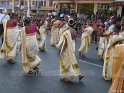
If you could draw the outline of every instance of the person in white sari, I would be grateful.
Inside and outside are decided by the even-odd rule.
[[[40,50],[45,50],[46,46],[46,37],[47,31],[46,33],[48,23],[46,19],[45,18],[41,20],[40,25],[40,30],[39,28],[40,36],[40,41],[39,46]]]
[[[99,32],[100,34],[99,33],[100,38],[98,48],[98,55],[101,61],[102,60],[104,59],[104,53],[106,49],[108,42],[108,40],[110,32],[108,31],[109,23],[107,22],[105,22],[105,27],[100,30]]]
[[[90,24],[89,20],[87,23],[87,27],[85,28],[83,34],[82,32],[81,43],[79,50],[79,54],[82,58],[83,55],[85,57],[88,51],[88,50],[90,43],[91,39],[90,41],[91,37],[91,35],[94,30],[90,25]]]
[[[81,80],[84,76],[81,74],[79,66],[77,62],[77,59],[76,58],[74,49],[73,44],[72,37],[73,39],[73,34],[75,34],[74,28],[73,30],[71,25],[70,28],[71,29],[69,29],[63,33],[64,39],[62,46],[62,48],[60,54],[60,75],[62,80],[67,81],[71,81],[74,77],[79,76],[79,80]]]
[[[50,44],[53,46],[56,46],[58,44],[59,40],[59,33],[61,21],[55,18],[56,19],[52,19],[51,24],[52,25],[51,32]]]
[[[110,36],[108,45],[107,46],[105,53],[104,61],[103,72],[103,76],[105,80],[111,80],[112,76],[112,73],[113,59],[115,47],[116,45],[121,44],[123,43],[124,39],[120,33],[121,26],[117,24],[116,26],[115,24],[114,31],[113,35]]]
[[[36,35],[36,24],[31,23],[30,18],[26,18],[24,21],[26,26],[21,29],[21,34],[22,48],[21,46],[22,50],[22,60],[23,68],[25,72],[31,74],[37,72],[39,68],[37,67],[41,64],[41,60],[38,56],[39,49],[37,40]]]
[[[64,40],[63,33],[68,30],[66,29],[69,29],[68,22],[68,17],[66,16],[64,16],[64,20],[61,21],[59,35],[60,38],[58,44],[57,43],[56,48],[61,49],[62,44]]]
[[[0,58],[2,59],[6,58],[10,64],[15,64],[16,55],[17,45],[17,40],[19,33],[17,30],[16,32],[17,20],[14,19],[14,15],[16,14],[12,13],[10,15],[10,20],[4,22],[4,40],[2,46],[0,50]]]

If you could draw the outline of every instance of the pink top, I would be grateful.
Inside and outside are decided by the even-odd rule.
[[[26,31],[26,34],[31,34],[36,32],[36,24],[32,24],[32,28],[24,30]]]
[[[7,23],[7,28],[11,27],[11,28],[16,26],[18,21],[15,19],[10,23]]]
[[[115,32],[110,32],[110,35],[113,35],[114,33]]]

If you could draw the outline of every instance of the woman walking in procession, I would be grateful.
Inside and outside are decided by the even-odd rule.
[[[73,41],[72,39],[76,36],[76,31],[71,27],[73,27],[73,23],[72,20],[69,20],[69,26],[70,26],[68,30],[63,33],[64,39],[64,40],[60,54],[60,75],[62,79],[62,80],[67,81],[71,81],[75,76],[79,76],[79,80],[81,80],[84,76],[81,74],[78,63],[77,62],[77,61],[74,50]]]
[[[3,58],[1,59],[6,58],[10,64],[15,64],[16,55],[17,45],[17,40],[19,33],[17,30],[16,32],[17,20],[14,19],[15,15],[16,14],[12,13],[10,15],[10,20],[4,22],[4,40],[2,46],[0,50],[0,58]]]
[[[41,63],[41,59],[39,58],[37,54],[38,54],[38,50],[39,50],[38,44],[36,36],[36,24],[32,23],[31,22],[30,18],[27,17],[24,21],[25,27],[22,28],[21,32],[22,46],[22,58],[23,68],[25,72],[30,74],[34,73],[38,71],[38,67]]]

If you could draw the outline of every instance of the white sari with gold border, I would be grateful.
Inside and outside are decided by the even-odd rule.
[[[104,62],[103,71],[103,76],[105,80],[110,80],[112,77],[112,69],[113,61],[115,46],[113,44],[118,41],[120,41],[124,40],[124,37],[123,39],[122,35],[114,35],[109,38],[109,42],[105,52]]]
[[[109,36],[104,36],[106,37],[100,37],[100,39],[98,47],[98,56],[103,59],[104,59],[104,55],[108,42],[108,40]],[[111,33],[108,31],[106,31],[102,34],[104,35],[105,33],[105,35]]]
[[[47,35],[46,30],[48,24],[46,20],[45,22],[42,26],[41,25],[39,30],[40,34],[40,38],[39,47],[42,51],[43,50],[45,49],[46,41],[46,33]]]
[[[93,28],[91,26],[87,26],[89,27],[85,28],[85,32],[82,33],[81,42],[81,46],[80,44],[79,52],[81,53],[81,57],[83,55],[86,55],[88,51],[88,49],[91,39],[90,41],[91,37],[92,36],[90,36],[93,31]]]
[[[59,41],[59,33],[60,27],[59,29],[60,21],[58,20],[56,20],[53,24],[51,31],[51,33],[50,44],[56,46],[56,45]]]
[[[59,42],[56,46],[56,48],[60,48],[61,47],[64,40],[63,34],[66,30],[67,32],[67,30],[69,27],[67,23],[65,24],[63,24],[65,25],[61,27],[59,32],[59,36],[60,36]]]
[[[60,56],[60,76],[63,78],[68,78],[76,76],[78,76],[82,73],[80,73],[79,65],[78,65],[74,50],[73,44],[70,31],[68,29],[67,31],[63,33],[64,39],[64,43],[63,43],[61,51],[63,51],[63,48],[65,44],[65,38],[67,41],[67,47],[63,53],[63,56]]]
[[[124,44],[120,44],[115,46],[115,50],[114,53],[115,51],[113,59],[112,74],[112,80],[113,82],[121,66],[124,61]]]
[[[21,31],[21,35],[22,47],[22,62],[24,71],[27,73],[35,67],[41,64],[41,60],[38,56],[37,54],[38,54],[39,49],[38,48],[38,44],[36,36],[36,34],[26,35],[25,31],[25,27],[23,27]]]
[[[11,29],[8,28],[7,30],[7,22],[8,21],[4,22],[4,40],[2,46],[0,50],[0,57],[1,59],[5,58],[10,59],[15,59],[16,57],[17,43],[17,39],[19,35],[19,31],[16,31],[16,27],[10,28]]]
[[[104,59],[104,53],[106,49],[108,40],[107,41],[107,37],[100,37],[100,39],[98,47],[98,55],[99,57]]]

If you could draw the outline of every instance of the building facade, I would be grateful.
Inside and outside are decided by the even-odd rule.
[[[57,10],[59,12],[61,10],[69,9],[73,9],[77,12],[82,12],[86,11],[85,12],[89,11],[94,13],[95,15],[98,11],[102,12],[100,11],[113,11],[119,15],[124,15],[124,0],[0,0],[0,8],[5,9],[5,11],[9,12],[13,12],[26,13],[29,15],[30,14],[34,14],[38,13],[41,14],[43,13],[44,14],[48,12],[50,10]]]
[[[0,0],[0,9],[4,9],[5,11],[10,10],[11,12],[12,8],[12,2],[9,0]]]
[[[53,10],[55,9],[55,5],[54,0],[0,0],[0,8],[4,9],[9,12],[16,12],[27,13],[29,15],[30,14],[34,14],[38,13],[41,14],[43,10],[43,13],[47,13],[48,11]]]
[[[113,5],[118,6],[118,9],[117,14],[119,14],[123,16],[124,16],[124,0],[113,0],[112,4],[113,2]]]
[[[91,12],[95,14],[99,11],[101,12],[104,11],[108,11],[106,12],[111,11],[112,11],[116,13],[118,15],[122,15],[123,14],[122,10],[124,5],[123,2],[124,4],[124,0],[55,0],[58,7],[58,10],[65,9],[63,8],[69,9],[73,9],[77,12],[79,12],[83,11],[84,8],[86,12],[86,9],[87,11],[89,7],[89,11],[93,11]],[[114,2],[116,2],[118,4],[120,1],[121,4],[120,5],[115,5]]]

